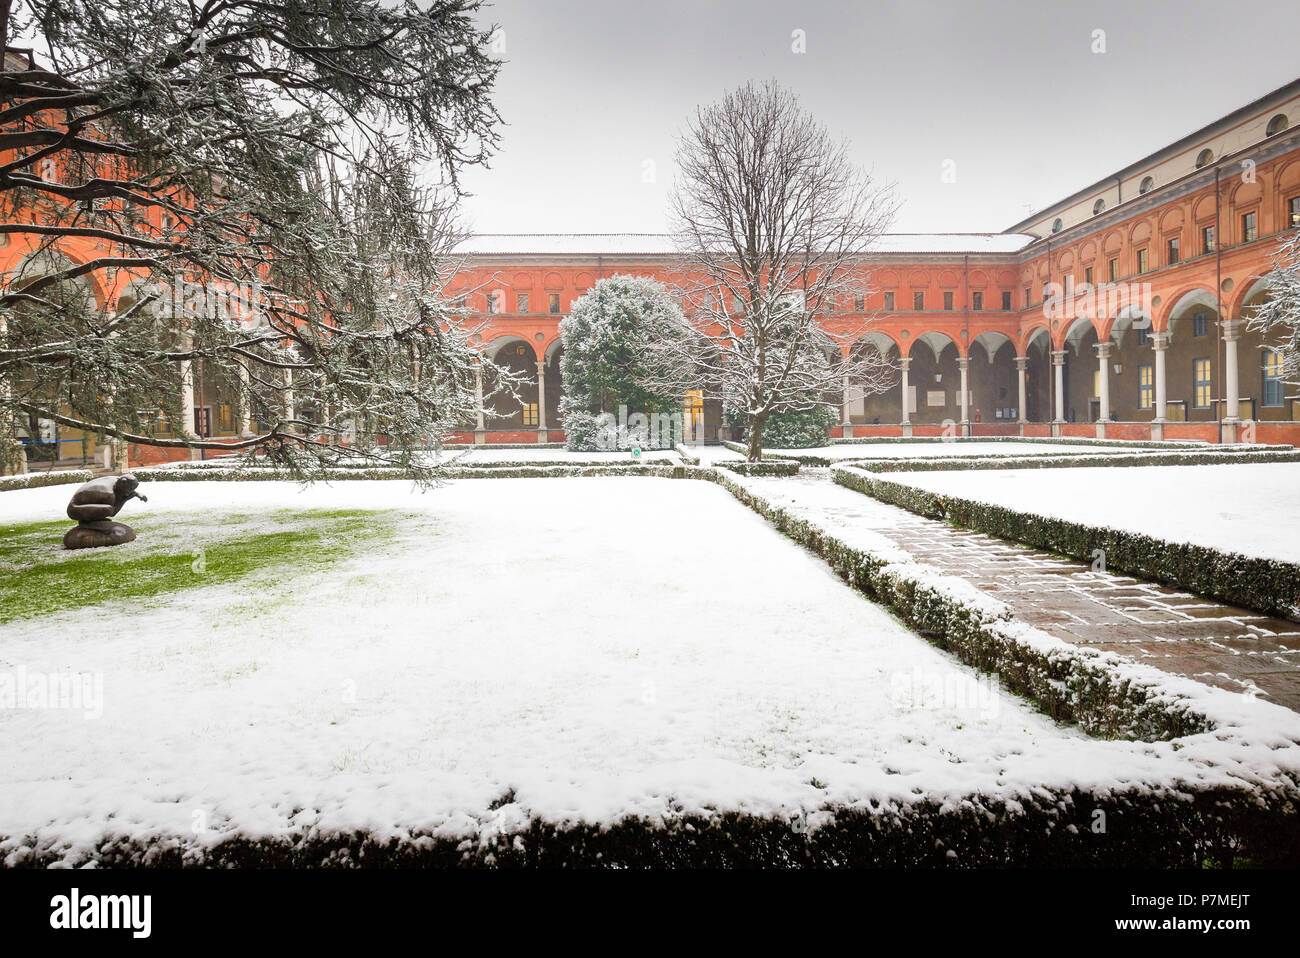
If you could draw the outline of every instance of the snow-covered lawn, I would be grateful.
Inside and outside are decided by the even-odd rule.
[[[946,493],[1057,518],[1134,531],[1169,540],[1192,543],[1264,558],[1300,561],[1300,463],[1245,463],[1218,465],[1129,467],[1119,471],[1101,467],[1042,470],[1001,470],[891,474],[890,480],[941,493]]]
[[[944,801],[974,794],[1017,801],[1037,788],[1168,782],[1179,759],[1175,743],[1098,741],[1058,725],[925,642],[715,485],[699,481],[635,478],[460,480],[422,494],[404,482],[151,484],[123,516],[168,519],[186,551],[202,548],[214,516],[309,509],[382,509],[407,517],[380,540],[337,544],[352,555],[327,569],[191,587],[145,607],[122,601],[0,625],[0,679],[76,673],[101,690],[79,708],[0,708],[0,857],[15,864],[34,846],[78,862],[108,835],[145,843],[173,838],[203,847],[231,834],[257,838],[362,831],[381,839],[418,832],[455,839],[520,831],[533,819],[559,824],[615,822],[631,815],[654,821],[729,810],[779,818],[886,802]],[[68,489],[56,487],[0,494],[0,525],[59,517]],[[1230,773],[1208,764],[1176,775],[1229,780]]]

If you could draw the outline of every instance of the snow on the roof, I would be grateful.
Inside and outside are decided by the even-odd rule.
[[[676,252],[672,235],[660,233],[574,233],[488,234],[473,234],[456,248],[461,255],[664,255]],[[881,236],[875,245],[875,251],[881,253],[1010,253],[1018,251],[1034,241],[1034,237],[1024,234],[982,233],[897,233]]]

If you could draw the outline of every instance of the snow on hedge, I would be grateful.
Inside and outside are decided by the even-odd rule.
[[[1050,474],[1016,470],[961,473],[938,472],[891,474],[891,480],[913,487],[1089,525],[1120,529],[1175,542],[1186,542],[1254,557],[1300,562],[1300,463],[1237,463],[1218,465],[1132,467],[1117,473],[1105,467],[1051,470]]]

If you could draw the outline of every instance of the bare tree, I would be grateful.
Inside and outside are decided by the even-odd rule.
[[[749,84],[725,95],[720,102],[699,109],[680,142],[677,157],[679,177],[670,209],[687,280],[683,291],[685,312],[695,335],[687,339],[665,339],[660,349],[677,353],[658,362],[688,382],[719,390],[727,402],[743,410],[747,422],[749,460],[761,460],[763,423],[774,413],[836,405],[847,381],[869,394],[885,390],[893,380],[893,366],[876,350],[840,350],[865,334],[868,321],[846,329],[842,319],[828,323],[830,312],[870,293],[866,256],[897,210],[893,190],[851,163],[845,143],[834,140],[789,91],[771,83],[760,86]],[[691,354],[681,353],[680,341],[691,343]]]

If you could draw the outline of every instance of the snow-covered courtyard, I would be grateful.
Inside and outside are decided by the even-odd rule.
[[[143,601],[110,601],[48,614],[24,614],[0,627],[3,675],[84,677],[94,693],[77,708],[13,708],[0,711],[0,851],[11,864],[37,851],[76,863],[114,836],[142,849],[167,840],[202,849],[232,835],[280,838],[361,830],[380,837],[482,838],[523,829],[530,820],[556,824],[649,821],[729,811],[793,820],[881,802],[952,801],[974,793],[1012,801],[1030,789],[1166,781],[1175,745],[1097,740],[1055,722],[929,644],[712,483],[649,478],[459,480],[423,494],[404,482],[152,484],[149,502],[130,515],[140,539],[96,561],[132,563],[159,541],[185,558],[220,538],[212,520],[229,513],[272,531],[296,514],[365,514],[372,535],[326,539],[313,547],[341,553],[328,569],[306,561],[216,583],[221,552],[214,547],[189,585]],[[66,487],[9,492],[0,498],[0,524],[57,520]],[[9,575],[32,558],[11,550],[3,559]],[[1205,766],[1177,773],[1212,780],[1227,773]]]
[[[1042,515],[1136,532],[1171,541],[1191,543],[1262,558],[1300,561],[1300,463],[1279,462],[1213,465],[1129,467],[1120,472],[1105,467],[1061,468],[1043,472],[1035,470],[994,470],[892,474],[892,480],[939,493],[951,494]]]

